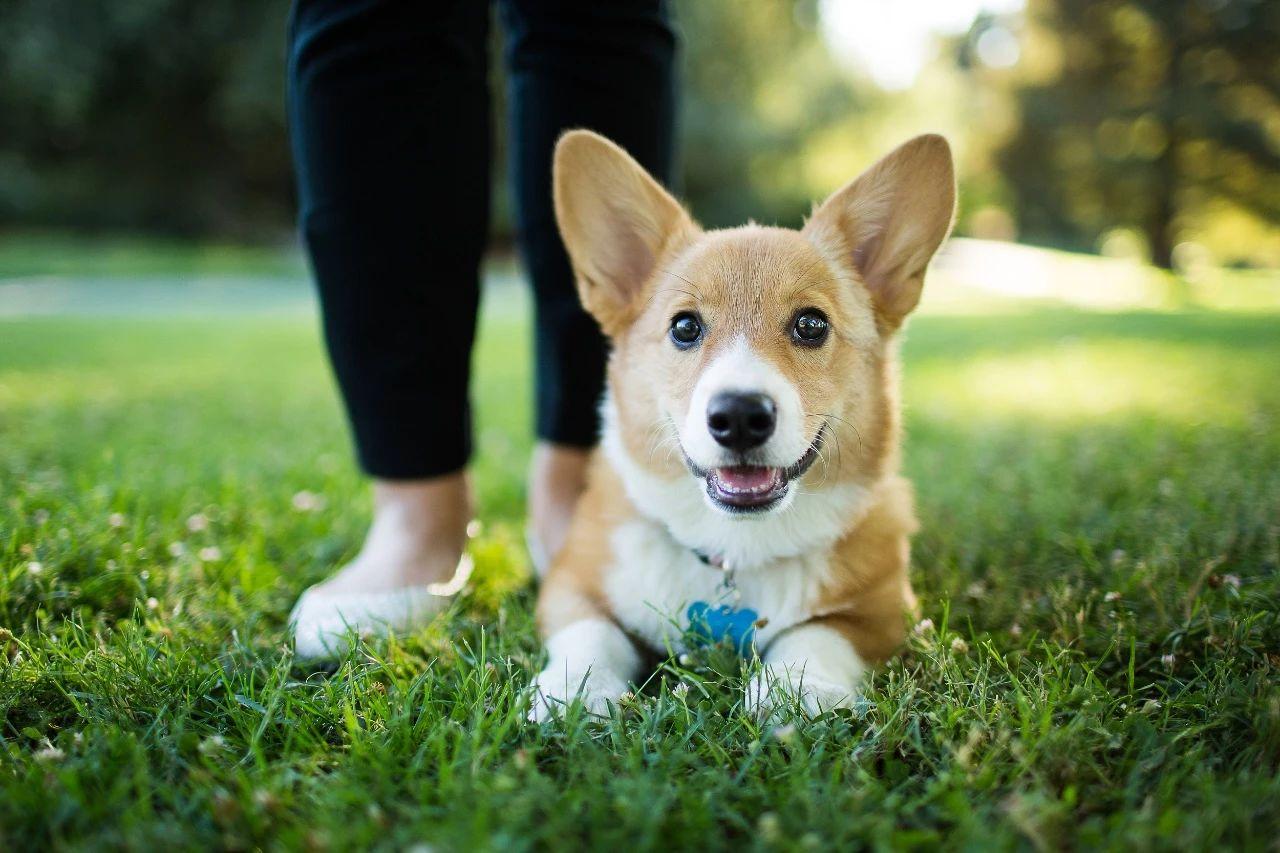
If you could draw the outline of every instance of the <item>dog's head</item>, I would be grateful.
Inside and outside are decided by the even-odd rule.
[[[926,266],[950,229],[955,206],[955,184],[949,147],[942,137],[928,134],[909,141],[827,199],[800,231],[753,226],[704,232],[657,182],[619,147],[592,132],[572,130],[561,138],[554,157],[555,214],[577,276],[580,298],[613,342],[609,376],[613,423],[631,459],[662,480],[688,479],[717,511],[755,518],[785,510],[798,491],[815,492],[830,484],[872,482],[894,461],[897,425],[892,337],[920,298]]]

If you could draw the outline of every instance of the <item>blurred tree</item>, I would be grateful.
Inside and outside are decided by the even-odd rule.
[[[1115,227],[1134,227],[1145,235],[1154,264],[1171,268],[1175,249],[1196,213],[1225,200],[1265,221],[1280,221],[1280,4],[1270,0],[1029,0],[1024,75],[1016,96],[1021,109],[1021,126],[998,154],[997,161],[1012,191],[1023,238],[1092,249],[1102,234]]]
[[[831,54],[818,0],[672,0],[682,40],[681,192],[699,218],[710,226],[736,224],[751,216],[795,226],[819,199],[904,138],[927,129],[945,132],[954,140],[964,182],[960,228],[990,219],[979,234],[1008,234],[1010,208],[1024,239],[1091,250],[1114,227],[1146,233],[1155,261],[1168,266],[1177,241],[1213,232],[1213,243],[1250,257],[1254,221],[1280,220],[1280,2],[1273,0],[1029,0],[1026,17],[985,15],[906,91],[885,92]],[[0,26],[7,48],[0,56],[0,227],[91,227],[274,241],[293,231],[293,197],[283,110],[284,36],[289,0],[0,0]],[[511,228],[499,131],[495,230],[505,237]],[[494,79],[495,116],[501,132],[503,87]]]
[[[865,106],[873,95],[857,88],[835,63],[821,38],[816,0],[743,4],[738,0],[685,0],[676,4],[676,21],[681,31],[684,54],[681,157],[684,165],[682,191],[696,214],[708,226],[738,225],[751,215],[784,225],[797,226],[815,199],[837,188],[838,184],[806,179],[811,143]],[[844,149],[853,151],[856,140],[850,133],[843,140]],[[855,174],[837,169],[840,182]]]
[[[5,33],[6,50],[0,54],[0,224],[128,227],[189,234],[214,232],[241,238],[263,237],[262,228],[277,232],[290,221],[289,175],[282,103],[283,45],[287,0],[224,0],[204,3],[187,0],[8,0],[0,5],[0,32]]]
[[[0,55],[0,227],[93,227],[273,240],[292,229],[292,189],[283,111],[284,35],[289,0],[129,0],[2,0],[0,24],[8,49]],[[796,225],[812,199],[835,186],[805,178],[808,142],[849,115],[864,98],[834,64],[818,32],[817,0],[744,4],[733,0],[675,0],[675,20],[683,35],[682,188],[694,209],[708,224],[736,223],[753,214]],[[510,233],[510,206],[501,177],[505,165],[498,150],[496,231]],[[503,86],[494,85],[495,115],[501,130]],[[847,129],[839,134],[846,146],[852,141]]]

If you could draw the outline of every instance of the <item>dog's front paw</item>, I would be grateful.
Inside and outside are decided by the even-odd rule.
[[[627,689],[628,680],[634,675],[639,663],[639,657],[627,636],[612,622],[597,618],[577,621],[555,632],[548,640],[549,663],[533,682],[529,720],[540,722],[558,714],[575,701],[580,701],[588,713],[597,716],[608,716],[610,702],[616,702]]]
[[[767,666],[748,682],[746,698],[746,710],[762,721],[790,715],[797,708],[808,717],[816,717],[835,708],[853,708],[859,698],[856,689],[848,685],[810,675],[788,667]]]
[[[580,702],[588,714],[600,717],[609,717],[611,703],[615,705],[627,690],[627,683],[623,678],[604,670],[577,673],[575,677],[553,661],[533,682],[527,718],[533,722],[543,722],[565,712],[568,707],[575,702]]]

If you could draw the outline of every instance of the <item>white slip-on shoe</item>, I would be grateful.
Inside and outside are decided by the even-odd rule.
[[[295,638],[295,656],[300,659],[326,659],[340,656],[347,651],[352,633],[365,637],[383,633],[406,633],[423,626],[445,608],[466,583],[474,566],[469,555],[463,554],[454,575],[449,581],[372,593],[326,593],[313,586],[302,593],[288,619]]]

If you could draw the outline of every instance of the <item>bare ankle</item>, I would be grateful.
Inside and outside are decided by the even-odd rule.
[[[358,555],[323,586],[328,593],[375,592],[449,581],[453,575],[465,546],[467,525],[472,517],[472,501],[469,480],[463,472],[442,477],[411,481],[376,480],[373,484],[374,509],[372,522]]]
[[[377,479],[373,481],[374,526],[381,524],[394,525],[399,534],[424,545],[434,544],[460,549],[465,542],[467,525],[474,516],[474,503],[469,479],[464,471],[438,477],[416,480],[391,480]]]
[[[529,503],[530,526],[538,543],[548,556],[553,557],[563,545],[577,500],[585,489],[587,472],[591,453],[590,449],[540,442],[535,446],[530,468]]]

